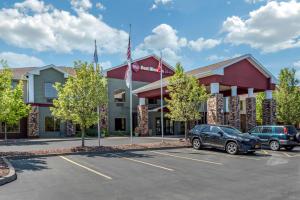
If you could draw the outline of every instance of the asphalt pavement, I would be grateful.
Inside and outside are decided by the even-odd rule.
[[[188,148],[175,149],[148,151],[133,151],[121,153],[108,153],[44,157],[15,160],[11,160],[18,174],[18,180],[0,187],[0,200],[22,200],[26,199],[37,200],[84,200],[94,199],[115,200],[141,200],[162,199],[183,200],[194,199],[251,200],[255,199],[266,200],[298,200],[300,195],[300,148],[296,148],[292,153],[283,151],[275,152],[264,150],[252,155],[240,155],[232,156],[220,151],[208,149],[199,151]]]

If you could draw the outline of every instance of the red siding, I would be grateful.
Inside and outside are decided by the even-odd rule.
[[[155,71],[155,72],[152,71],[140,70],[138,72],[134,72],[134,70],[132,76],[133,81],[149,82],[150,83],[155,81],[160,80],[160,73]],[[125,65],[111,70],[107,72],[107,76],[108,78],[125,79],[125,75],[127,67],[127,64],[125,64]],[[139,66],[152,67],[157,68],[159,61],[153,57],[150,57],[143,60],[137,62]],[[171,73],[167,74],[163,74],[164,78],[165,77],[172,75],[174,73],[171,69],[164,65],[163,66],[164,71],[167,71]]]

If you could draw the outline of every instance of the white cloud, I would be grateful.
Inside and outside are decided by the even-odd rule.
[[[92,2],[91,4],[90,0],[71,0],[71,5],[74,10],[78,12],[83,12],[88,10],[92,8]]]
[[[9,44],[12,45],[23,48],[28,48],[40,51],[51,51],[67,53],[72,51],[93,52],[93,42],[95,38],[99,46],[99,53],[124,53],[126,50],[128,35],[125,31],[116,29],[108,25],[99,18],[96,17],[86,11],[83,10],[74,15],[67,11],[58,9],[53,7],[49,9],[50,5],[45,5],[43,1],[38,4],[30,4],[27,2],[37,2],[28,0],[22,3],[17,3],[11,8],[4,8],[0,9],[0,39]],[[72,5],[81,5],[81,8],[89,8],[88,3],[80,4],[75,4],[74,0]],[[30,8],[32,12],[23,12],[23,8]]]
[[[134,52],[135,57],[139,57],[147,55],[153,53],[159,55],[161,50],[163,54],[164,59],[167,59],[170,63],[174,63],[178,62],[181,58],[180,53],[183,48],[189,48],[192,50],[199,51],[212,48],[220,44],[221,42],[220,40],[208,39],[200,38],[195,41],[189,41],[184,37],[179,37],[176,30],[168,24],[160,24],[152,30],[152,34],[145,37],[143,42],[137,46]]]
[[[255,4],[260,2],[267,1],[265,0],[245,0],[245,2],[251,4]]]
[[[26,67],[43,66],[44,64],[44,62],[38,58],[37,58],[33,56],[29,56],[25,54],[19,54],[12,52],[1,52],[0,55],[0,60],[2,60],[2,59],[7,61],[9,66],[12,67]]]
[[[293,66],[294,66],[299,68],[300,70],[300,60],[295,62],[294,61]]]
[[[202,51],[204,49],[208,49],[213,48],[221,43],[221,40],[209,39],[205,40],[205,39],[201,37],[194,41],[193,40],[189,41],[189,47],[194,50],[197,51]]]
[[[223,30],[226,34],[225,41],[236,45],[243,44],[250,45],[252,48],[259,49],[266,53],[269,52],[274,52],[286,49],[300,47],[300,2],[293,0],[286,2],[282,2],[270,1],[265,5],[256,10],[252,11],[247,19],[243,19],[237,16],[228,17],[223,23]]]
[[[151,7],[150,10],[154,10],[154,9],[158,8],[159,5],[167,5],[173,3],[173,0],[154,0],[154,2]]]
[[[103,69],[107,69],[111,67],[112,65],[113,64],[109,61],[106,61],[98,63],[100,64],[100,65]]]
[[[97,2],[96,4],[96,8],[98,8],[100,10],[105,10],[106,8],[101,2]]]
[[[42,1],[36,0],[25,0],[24,2],[20,3],[15,3],[15,7],[25,12],[29,10],[30,11],[36,12],[39,13],[47,11],[53,7],[50,5],[44,5],[46,4]]]
[[[182,38],[178,37],[177,35],[177,31],[167,24],[160,24],[160,25],[156,27],[152,30],[152,34],[146,37],[145,38],[143,42],[135,49],[134,54],[137,57],[146,55],[150,53],[154,53],[159,55],[160,50],[164,55],[164,57],[172,62],[176,62],[178,61],[180,57],[177,53],[179,52],[181,48],[186,46],[187,44],[187,39],[182,37]]]

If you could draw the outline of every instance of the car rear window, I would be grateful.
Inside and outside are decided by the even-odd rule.
[[[272,133],[272,127],[263,127],[262,129],[262,133]]]
[[[206,125],[202,126],[202,127],[201,131],[204,132],[210,132],[210,126]]]
[[[286,126],[286,127],[288,130],[288,134],[297,134],[297,131],[295,127],[293,126]]]

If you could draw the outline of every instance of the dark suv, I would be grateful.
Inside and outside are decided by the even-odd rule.
[[[245,134],[234,128],[229,126],[217,125],[212,125],[205,124],[201,125],[196,125],[190,132],[190,140],[193,146],[193,148],[198,149],[202,148],[204,146],[208,146],[218,148],[224,150],[230,154],[236,154],[240,152],[244,153],[253,152],[260,149],[261,145],[260,141],[258,137],[249,135],[250,134]]]
[[[269,145],[270,149],[274,151],[278,151],[282,147],[283,147],[287,150],[292,150],[295,146],[299,145],[300,139],[300,137],[295,127],[291,125],[267,125],[263,126],[257,126],[250,130],[249,132],[251,135],[258,136],[261,140],[263,144]]]

